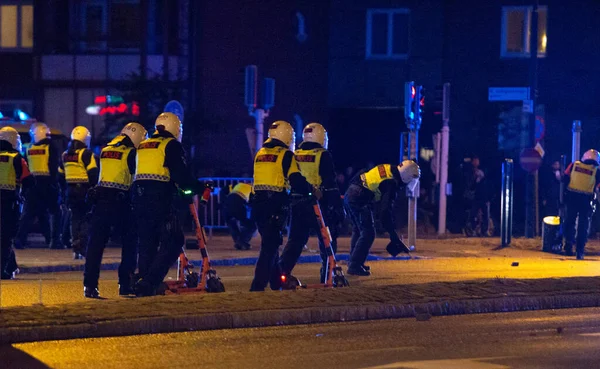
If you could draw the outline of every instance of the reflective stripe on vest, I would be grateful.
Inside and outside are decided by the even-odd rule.
[[[27,157],[28,165],[32,174],[35,176],[50,176],[49,163],[49,144],[44,144],[40,145],[32,144],[27,150]]]
[[[385,180],[393,179],[393,177],[391,169],[391,165],[387,164],[383,164],[377,166],[373,168],[367,172],[360,175],[363,187],[368,189],[375,194],[375,201],[381,201],[381,192],[378,186]]]
[[[591,194],[594,192],[594,188],[596,184],[596,175],[597,167],[593,165],[585,164],[577,160],[573,165],[571,171],[570,177],[570,181],[568,186],[568,190],[575,192],[587,194]]]
[[[262,191],[264,190],[269,191],[282,192],[287,190],[287,180],[283,170],[282,164],[285,154],[288,150],[287,148],[278,146],[273,148],[261,148],[257,153],[254,162],[254,178],[253,187],[254,191]]]
[[[67,152],[63,153],[63,161],[66,183],[89,183],[88,173],[82,159],[85,149],[81,148],[72,153]]]
[[[150,138],[143,141],[138,148],[136,160],[136,169],[135,180],[150,180],[164,182],[169,182],[171,178],[169,169],[165,166],[166,148],[167,144],[175,138],[169,137],[157,137],[155,138]]]
[[[252,185],[245,183],[237,183],[239,184],[235,185],[231,192],[232,193],[236,194],[243,198],[246,202],[248,202],[251,194],[252,192]]]
[[[299,166],[301,174],[304,176],[309,183],[316,187],[321,187],[322,179],[319,173],[320,164],[322,153],[326,150],[323,148],[314,148],[316,149],[307,150],[299,149],[295,151],[295,159]]]
[[[0,152],[0,189],[5,190],[15,190],[17,183],[16,172],[14,166],[14,160],[18,153],[16,152]]]
[[[133,148],[125,145],[118,145],[124,138],[124,136],[118,136],[102,149],[100,157],[100,170],[98,186],[126,190],[130,188],[132,181],[132,177],[129,169],[128,160],[128,156]]]

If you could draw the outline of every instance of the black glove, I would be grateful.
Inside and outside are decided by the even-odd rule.
[[[397,242],[391,242],[387,245],[386,250],[394,257],[396,257],[399,253],[403,252],[409,254],[410,254],[410,250],[399,238]]]
[[[402,242],[395,231],[391,231],[393,232],[389,232],[390,240],[391,243],[397,244]]]

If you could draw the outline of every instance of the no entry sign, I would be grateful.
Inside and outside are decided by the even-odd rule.
[[[522,149],[520,156],[520,164],[522,168],[529,173],[534,172],[539,169],[542,163],[542,158],[539,152],[533,148]]]

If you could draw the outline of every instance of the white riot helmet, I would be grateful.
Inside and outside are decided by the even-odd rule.
[[[31,140],[32,143],[36,143],[40,141],[50,137],[51,132],[49,128],[46,124],[42,123],[33,123],[30,128],[29,133]]]
[[[83,143],[88,147],[90,146],[91,137],[91,133],[90,132],[86,127],[82,126],[77,126],[72,130],[71,135],[71,140],[75,140],[79,141]]]
[[[279,120],[271,124],[268,133],[268,137],[271,139],[276,139],[284,143],[290,150],[295,151],[295,135],[294,130],[288,122]]]
[[[163,126],[166,131],[170,133],[181,143],[183,132],[182,125],[180,119],[175,114],[168,112],[162,112],[157,118],[155,122],[155,127],[156,125],[157,131],[159,126]]]
[[[411,160],[405,160],[397,166],[402,182],[406,184],[409,188],[412,191],[416,185],[420,177],[421,173],[420,169],[417,163]]]
[[[590,149],[584,153],[581,159],[582,163],[583,162],[587,160],[593,160],[600,165],[600,153],[596,150],[594,149]]]
[[[123,134],[130,138],[135,147],[137,148],[141,142],[147,138],[147,132],[145,128],[140,124],[136,122],[130,122],[122,129],[121,134]]]
[[[20,136],[16,129],[15,129],[11,127],[4,127],[0,129],[0,140],[9,142],[15,150],[19,151],[20,152],[22,148]]]
[[[322,125],[318,123],[310,123],[304,128],[302,137],[304,142],[311,142],[320,144],[323,148],[328,149],[328,133]]]

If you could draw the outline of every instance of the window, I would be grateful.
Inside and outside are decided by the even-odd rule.
[[[103,51],[107,48],[120,50],[133,49],[138,49],[141,41],[141,28],[140,5],[139,0],[112,0],[109,5],[107,1],[91,0],[81,4],[80,12],[81,15],[80,20],[81,49],[86,50]],[[75,19],[79,18],[77,14],[73,14],[71,18]]]
[[[502,7],[502,14],[501,52],[501,57],[530,57],[530,52],[531,20],[533,11],[533,7]],[[538,36],[537,49],[538,57],[543,57],[546,55],[547,35],[547,6],[540,6],[538,9]]]
[[[12,51],[26,51],[32,49],[33,45],[33,5],[20,5],[16,3],[3,3],[0,6],[0,49],[9,49]]]
[[[409,17],[410,13],[408,9],[367,9],[366,30],[366,59],[406,59],[408,54],[409,34]]]

